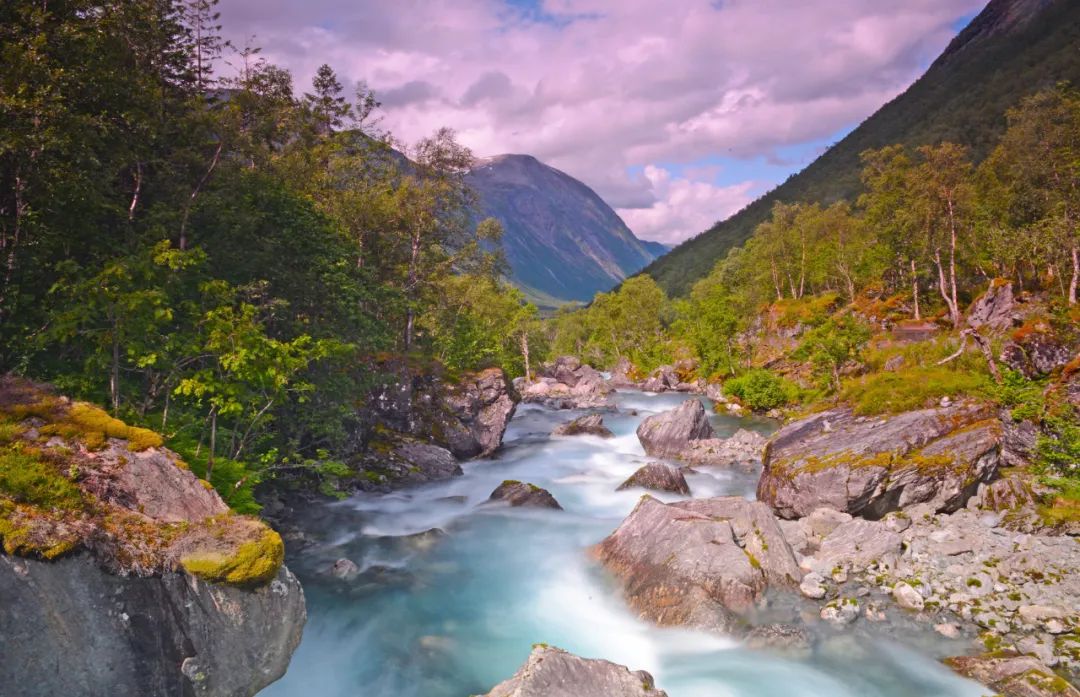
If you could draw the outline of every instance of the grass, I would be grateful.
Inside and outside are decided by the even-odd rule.
[[[874,415],[886,413],[898,413],[933,406],[943,397],[957,398],[968,396],[990,400],[994,395],[994,385],[986,374],[951,369],[945,366],[926,366],[891,372],[874,373],[845,381],[841,391],[841,398],[850,403],[855,413],[861,415]]]

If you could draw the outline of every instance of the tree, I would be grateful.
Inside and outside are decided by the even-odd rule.
[[[870,338],[871,332],[869,327],[849,314],[838,317],[832,317],[822,324],[810,330],[803,339],[794,356],[810,360],[825,379],[826,383],[835,391],[840,390],[840,374],[843,367],[849,362],[858,360],[862,349]]]
[[[313,92],[304,94],[304,103],[313,115],[316,131],[320,135],[327,136],[343,126],[352,117],[352,107],[346,98],[342,96],[343,88],[332,68],[324,63],[318,69],[312,83]]]

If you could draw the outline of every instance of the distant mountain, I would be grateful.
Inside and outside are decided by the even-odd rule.
[[[539,305],[550,308],[568,301],[589,301],[596,292],[609,290],[666,251],[666,245],[638,240],[617,214],[590,188],[578,180],[527,155],[507,154],[481,160],[466,178],[479,195],[481,216],[498,218],[504,226],[503,246],[511,269],[511,280]]]
[[[671,295],[685,295],[730,249],[745,242],[758,224],[768,217],[775,201],[801,201],[830,203],[859,193],[860,152],[895,143],[918,145],[949,141],[968,145],[977,160],[989,153],[1005,126],[1004,112],[1026,95],[1064,80],[1080,86],[1080,0],[993,0],[953,41],[920,79],[802,171],[736,214],[680,245],[645,269]]]

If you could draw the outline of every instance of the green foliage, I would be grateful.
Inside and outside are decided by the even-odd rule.
[[[724,381],[723,388],[726,393],[738,398],[744,405],[756,411],[765,411],[787,405],[797,400],[798,396],[797,387],[785,379],[766,369],[753,369],[737,377]]]
[[[933,406],[943,397],[955,398],[968,396],[985,399],[994,395],[994,385],[986,374],[954,369],[944,366],[926,366],[904,369],[894,372],[882,372],[845,380],[840,391],[841,398],[850,403],[857,414],[868,415],[899,412]]]
[[[1072,486],[1080,488],[1080,458],[1080,415],[1072,406],[1063,406],[1043,421],[1043,431],[1039,436],[1037,441],[1035,463],[1046,473],[1065,478],[1073,482]]]
[[[1044,384],[1030,380],[1021,373],[1007,368],[1002,371],[1002,382],[995,387],[995,395],[997,399],[1003,406],[1011,408],[1010,414],[1015,421],[1031,420],[1036,423],[1040,422],[1045,411]]]
[[[840,389],[840,370],[850,362],[858,362],[863,348],[871,337],[871,330],[867,325],[849,314],[833,317],[806,333],[799,347],[793,355],[797,358],[809,359],[824,382],[835,391]]]

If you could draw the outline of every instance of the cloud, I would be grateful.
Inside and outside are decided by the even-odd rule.
[[[686,0],[664,4],[649,0],[401,0],[392,3],[327,0],[222,0],[220,7],[227,34],[240,46],[254,33],[267,58],[292,69],[299,89],[305,90],[319,63],[331,63],[346,84],[365,79],[385,104],[384,124],[400,139],[411,142],[445,125],[457,130],[462,141],[482,157],[505,152],[528,153],[584,181],[626,215],[630,227],[643,236],[672,242],[701,231],[723,214],[732,212],[740,187],[721,187],[699,173],[663,180],[665,167],[684,171],[715,158],[781,160],[780,149],[826,138],[855,124],[907,87],[952,38],[956,19],[981,8],[985,0]],[[738,170],[725,159],[727,181]],[[757,190],[779,182],[757,181]]]
[[[686,178],[675,178],[665,169],[650,165],[644,168],[644,177],[649,181],[654,198],[653,204],[646,208],[624,208],[617,211],[639,238],[675,244],[708,228],[714,223],[731,215],[751,202],[753,182],[747,182],[732,186],[718,187],[706,181],[697,181]]]

